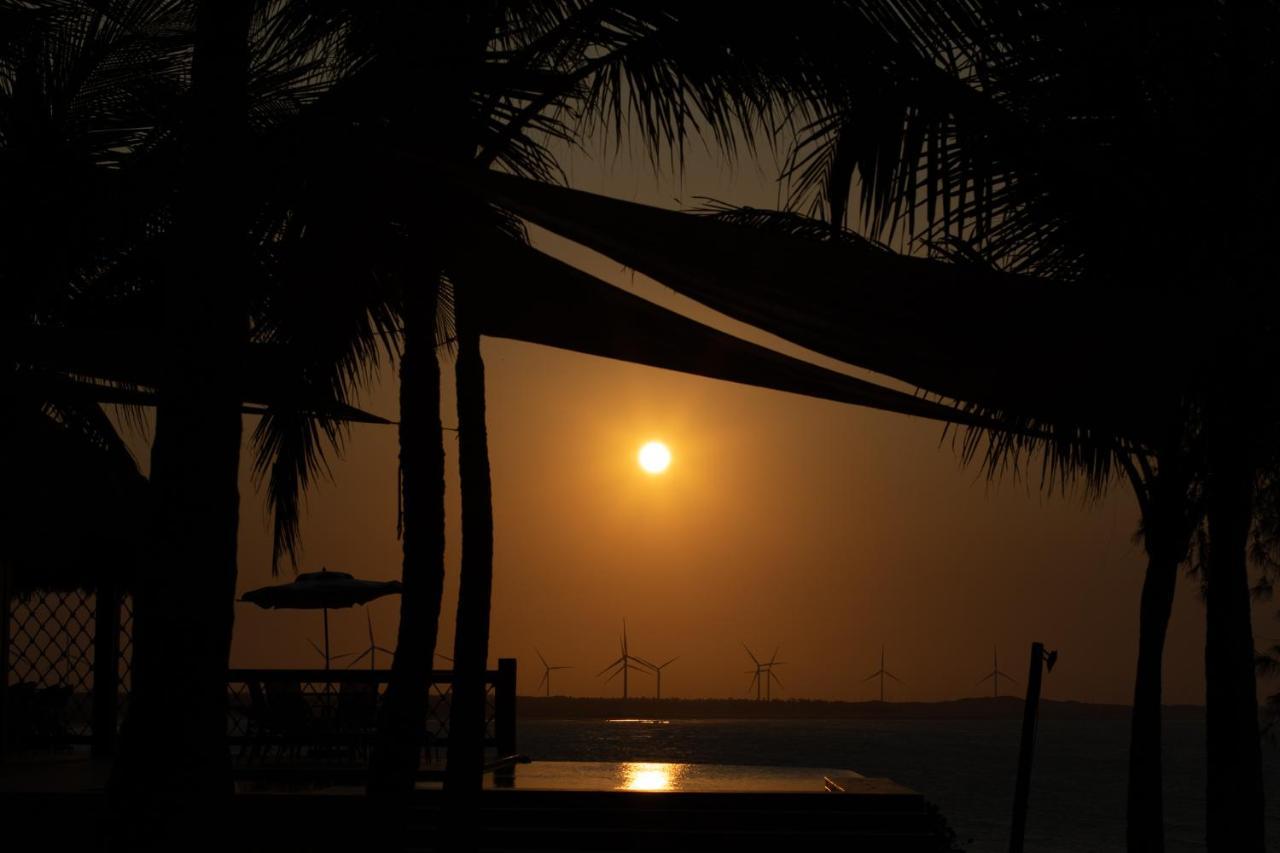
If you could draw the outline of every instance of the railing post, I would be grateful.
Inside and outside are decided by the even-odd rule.
[[[515,755],[517,748],[516,723],[516,689],[517,661],[513,658],[501,658],[498,662],[498,672],[495,684],[494,717],[496,746],[499,758]]]
[[[97,758],[114,755],[118,723],[117,714],[119,699],[119,658],[120,600],[113,577],[108,574],[99,581],[96,597],[93,678],[92,754]]]

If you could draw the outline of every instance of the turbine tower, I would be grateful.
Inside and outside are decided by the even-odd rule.
[[[661,684],[662,670],[677,660],[679,656],[672,658],[660,665],[655,664],[639,657],[634,657],[638,662],[647,667],[656,675],[656,698],[661,700]]]
[[[611,672],[606,680],[606,684],[621,673],[623,677],[623,700],[629,698],[629,671],[652,672],[652,665],[635,656],[629,654],[626,630],[626,624],[624,619],[623,624],[623,631],[620,642],[621,656],[596,675],[599,677]]]
[[[535,651],[540,659],[544,667],[544,675],[538,685],[540,688],[545,681],[546,687],[546,695],[548,698],[551,694],[551,679],[550,675],[552,671],[571,668],[573,667],[566,665],[560,665],[554,666],[550,665],[540,651],[535,646]]]
[[[879,701],[885,702],[885,685],[884,680],[886,676],[902,684],[906,683],[885,668],[885,652],[883,644],[882,646],[880,669],[864,679],[864,682],[878,677],[880,684],[880,697]]]
[[[999,679],[1003,677],[1017,684],[1017,680],[999,670],[997,650],[993,645],[993,670],[981,679],[979,680],[978,685],[989,679],[993,679],[993,698],[999,698],[998,687]]]

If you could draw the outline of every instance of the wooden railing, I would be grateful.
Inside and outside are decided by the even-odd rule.
[[[362,777],[372,747],[390,670],[346,669],[232,669],[228,675],[228,734],[238,774],[246,778],[283,775]],[[485,746],[499,757],[516,755],[516,660],[501,658],[497,669],[486,672]],[[424,765],[418,775],[429,778],[440,775],[441,748],[447,743],[453,670],[436,670],[431,673],[426,724],[427,739],[423,746]]]

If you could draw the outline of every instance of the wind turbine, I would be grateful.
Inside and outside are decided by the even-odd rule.
[[[781,687],[783,686],[781,681],[773,671],[773,667],[780,665],[785,665],[785,662],[776,660],[781,645],[775,647],[775,651],[773,655],[765,665],[765,670],[767,674],[765,688],[765,697],[766,701],[771,701],[771,686],[775,681]]]
[[[366,609],[369,645],[365,650],[355,657],[347,666],[348,669],[354,666],[367,656],[371,662],[371,670],[376,670],[376,653],[380,651],[393,656],[394,652],[376,644],[370,615]]]
[[[538,686],[541,687],[545,681],[546,687],[546,695],[548,698],[551,694],[551,682],[550,673],[555,670],[567,669],[573,667],[566,665],[562,665],[554,666],[550,665],[540,651],[535,646],[535,651],[540,659],[544,667],[544,674]]]
[[[635,660],[652,670],[656,677],[656,698],[661,699],[661,684],[662,670],[677,660],[679,656],[676,656],[660,665],[654,664],[642,658],[636,657]]]
[[[353,655],[356,653],[329,654],[312,640],[308,637],[307,642],[316,653],[325,660],[325,668],[329,671],[331,663]]]
[[[998,662],[997,649],[993,645],[993,670],[976,683],[981,684],[988,679],[993,679],[993,698],[998,698],[998,686],[999,678],[1003,677],[1017,684],[1016,679],[1000,671],[998,667]]]
[[[880,701],[884,703],[884,681],[885,675],[902,684],[906,683],[895,675],[885,669],[885,654],[884,647],[882,644],[882,649],[880,665],[880,669],[863,680],[868,681],[878,677],[880,682]]]
[[[621,650],[621,656],[603,669],[597,676],[597,678],[613,671],[606,680],[606,684],[619,674],[623,675],[623,699],[629,698],[629,671],[648,672],[652,670],[652,665],[635,656],[629,655],[626,631],[626,624],[624,619],[623,624],[623,631],[620,642]]]
[[[762,663],[744,642],[743,646],[755,665],[755,671],[748,671],[744,674],[752,674],[753,678],[748,688],[748,694],[752,687],[756,688],[758,702],[762,699],[771,700],[771,684],[776,681],[781,688],[782,682],[772,671],[773,666],[781,665],[785,663],[776,660],[780,646],[776,647],[773,655],[769,661]]]

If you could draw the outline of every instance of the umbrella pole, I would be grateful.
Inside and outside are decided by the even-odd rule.
[[[323,613],[324,647],[325,665],[326,673],[330,668],[330,655],[329,630],[327,607],[322,609]]]

